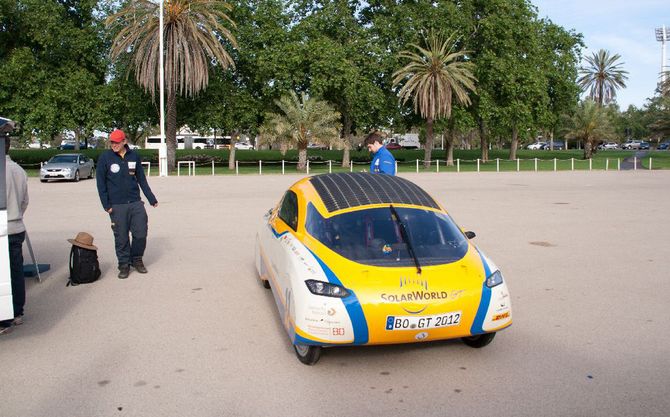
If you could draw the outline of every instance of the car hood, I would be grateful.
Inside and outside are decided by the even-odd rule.
[[[74,168],[78,165],[77,164],[71,163],[48,163],[43,165],[44,170],[45,169],[59,169],[70,168],[70,169]]]
[[[416,267],[381,267],[365,265],[350,261],[325,248],[318,248],[318,244],[309,249],[318,260],[330,282],[342,285],[352,292],[366,320],[370,343],[398,343],[404,336],[399,333],[392,335],[386,331],[384,325],[390,316],[434,315],[446,312],[459,312],[464,318],[459,326],[443,330],[455,334],[467,334],[475,323],[484,290],[486,275],[498,270],[496,266],[482,254],[474,245],[470,244],[467,252],[464,257],[454,263],[422,267],[422,272],[418,275]],[[352,300],[344,300],[346,305]]]

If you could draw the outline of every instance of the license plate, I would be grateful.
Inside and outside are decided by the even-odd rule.
[[[386,330],[404,330],[427,329],[439,328],[452,326],[460,324],[461,317],[462,315],[460,311],[426,316],[387,316],[386,325]]]

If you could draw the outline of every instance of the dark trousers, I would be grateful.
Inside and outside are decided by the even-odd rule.
[[[142,259],[146,246],[146,242],[148,230],[148,218],[143,201],[133,202],[134,203],[113,205],[110,215],[115,241],[115,246],[116,254],[119,266],[124,265],[131,264],[133,260]]]
[[[25,232],[8,235],[10,272],[13,301],[14,316],[17,317],[24,315],[25,295],[25,282],[23,270],[23,259],[22,246],[25,239]],[[11,325],[12,320],[0,321],[0,326],[7,327]]]

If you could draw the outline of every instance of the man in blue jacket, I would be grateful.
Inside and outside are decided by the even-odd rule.
[[[115,247],[119,271],[118,278],[124,279],[128,277],[131,264],[140,274],[148,272],[142,260],[146,245],[148,226],[148,217],[140,196],[140,188],[151,205],[156,208],[159,204],[148,184],[141,162],[140,156],[128,147],[124,131],[116,129],[109,136],[111,148],[100,155],[96,170],[96,177],[99,196],[103,207],[110,217],[115,240]]]
[[[367,136],[364,142],[369,151],[373,153],[373,158],[370,165],[370,173],[381,173],[391,175],[395,175],[396,171],[395,163],[395,159],[391,153],[386,148],[383,144],[381,136],[375,132]]]

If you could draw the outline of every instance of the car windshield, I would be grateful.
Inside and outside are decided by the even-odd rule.
[[[306,228],[310,235],[340,255],[350,260],[367,265],[395,267],[415,266],[415,262],[408,250],[397,222],[393,220],[391,209],[387,207],[361,210],[337,215],[327,219],[322,216],[310,202],[307,209]],[[452,263],[462,258],[467,251],[468,243],[462,232],[447,215],[430,210],[395,207],[401,220],[405,225],[412,245],[419,262],[423,266]]]
[[[52,157],[49,161],[49,163],[77,163],[77,156],[75,155],[59,155]]]

